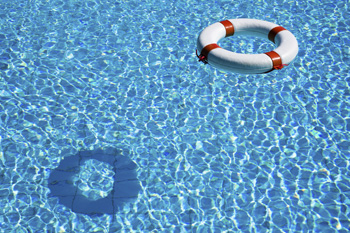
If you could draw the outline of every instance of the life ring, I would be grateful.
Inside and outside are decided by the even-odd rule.
[[[234,19],[226,20],[212,24],[203,30],[200,34],[197,41],[197,50],[201,53],[196,55],[200,61],[206,64],[208,63],[216,68],[228,71],[239,73],[252,74],[267,73],[273,70],[281,69],[291,63],[298,53],[298,42],[292,33],[279,25],[270,22],[254,19],[248,19],[243,18],[239,19]],[[260,54],[245,54],[237,53],[223,49],[217,43],[220,39],[234,35],[245,35],[256,36],[268,39],[276,44],[277,48],[272,51]]]

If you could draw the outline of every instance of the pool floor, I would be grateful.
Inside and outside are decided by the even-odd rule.
[[[249,1],[142,1],[62,1],[58,0],[40,1],[15,0],[0,2],[0,232],[273,232],[348,232],[350,228],[350,179],[349,164],[350,146],[349,28],[348,1],[273,1],[269,0]],[[212,23],[235,18],[255,18],[275,23],[284,27],[294,34],[299,44],[299,54],[293,63],[283,69],[260,75],[245,75],[226,72],[198,62],[195,52],[199,33]],[[241,53],[262,53],[274,49],[273,45],[267,40],[250,37],[230,37],[219,41],[220,46]]]

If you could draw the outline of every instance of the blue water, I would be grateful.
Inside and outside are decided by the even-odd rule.
[[[0,232],[230,232],[348,232],[350,228],[350,174],[349,170],[350,140],[350,76],[349,1],[270,1],[150,1],[63,1],[57,0],[41,1],[1,0],[0,6]],[[222,20],[241,17],[260,19],[276,23],[291,31],[297,37],[300,51],[295,61],[286,68],[263,75],[243,75],[224,72],[197,62],[195,54],[196,40],[200,32],[209,25]],[[249,38],[227,38],[219,42],[221,46],[230,49],[239,46],[238,52],[266,52],[272,48],[268,41]],[[101,159],[98,155],[115,155],[111,164]],[[95,208],[108,199],[111,204]],[[66,161],[75,161],[75,165],[68,166]],[[115,153],[104,152],[110,150],[119,151]]]

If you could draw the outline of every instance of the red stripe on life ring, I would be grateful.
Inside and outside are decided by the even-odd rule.
[[[269,51],[271,52],[264,53],[270,57],[273,63],[273,69],[275,69],[282,66],[282,60],[279,54],[274,51]]]
[[[224,20],[224,21],[219,22],[224,25],[226,30],[226,34],[225,38],[226,37],[234,35],[234,27],[232,23],[228,20]]]
[[[210,51],[217,48],[220,48],[220,46],[219,46],[215,43],[207,45],[202,49],[201,54],[202,55],[206,57],[204,58],[207,58]]]
[[[270,30],[269,34],[268,35],[268,39],[274,43],[276,42],[274,40],[276,35],[281,31],[286,30],[286,29],[281,26],[278,26]]]

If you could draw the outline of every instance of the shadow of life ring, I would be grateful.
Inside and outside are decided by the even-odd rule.
[[[49,196],[59,198],[59,203],[69,208],[74,212],[90,215],[109,214],[114,214],[126,203],[136,199],[141,189],[140,183],[137,178],[136,170],[137,166],[132,160],[125,156],[123,156],[115,149],[108,150],[80,151],[77,155],[66,157],[62,160],[57,168],[51,171],[48,181],[48,187],[51,192]],[[113,188],[106,197],[96,200],[92,200],[87,197],[74,185],[73,176],[80,172],[80,166],[90,159],[94,159],[110,165],[113,167],[114,177]]]

